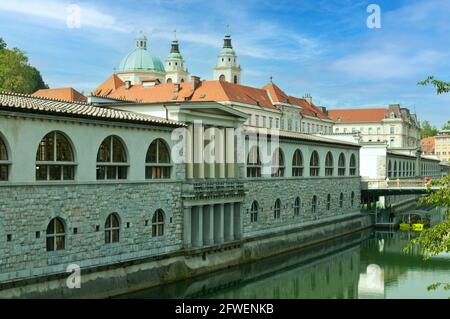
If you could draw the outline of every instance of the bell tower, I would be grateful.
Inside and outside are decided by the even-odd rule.
[[[235,52],[233,49],[231,41],[231,36],[228,31],[224,38],[224,43],[223,47],[218,56],[217,66],[214,69],[214,80],[226,81],[231,83],[240,84],[241,82],[241,67],[237,63],[237,57]],[[226,27],[229,29],[229,26]]]
[[[180,52],[179,48],[179,44],[176,35],[176,29],[174,29],[174,39],[171,45],[171,50],[168,56],[165,61],[166,79],[165,77],[167,83],[181,83],[186,81],[189,79],[189,75],[188,71],[184,66],[184,60]]]

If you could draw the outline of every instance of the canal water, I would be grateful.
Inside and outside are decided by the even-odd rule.
[[[367,230],[309,248],[233,268],[201,277],[124,295],[119,298],[224,298],[228,299],[251,298],[349,298],[357,299],[378,298],[449,298],[450,291],[445,291],[441,288],[435,291],[428,291],[426,287],[435,282],[450,282],[450,254],[436,256],[425,262],[417,253],[404,254],[402,250],[414,234],[410,232]]]

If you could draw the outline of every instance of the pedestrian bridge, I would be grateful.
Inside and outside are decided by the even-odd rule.
[[[366,180],[361,182],[361,191],[363,196],[366,195],[366,197],[371,196],[386,196],[395,195],[424,194],[428,193],[428,190],[436,190],[440,187],[434,187],[428,186],[424,179],[398,179],[396,180]]]

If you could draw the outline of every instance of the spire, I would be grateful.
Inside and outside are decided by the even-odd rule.
[[[232,49],[231,39],[230,30],[230,25],[228,24],[226,24],[226,28],[227,30],[226,34],[224,38],[224,43],[223,48],[227,48]]]

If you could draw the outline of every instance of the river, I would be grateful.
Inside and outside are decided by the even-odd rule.
[[[449,298],[450,292],[440,288],[434,291],[428,291],[426,287],[435,282],[450,282],[450,254],[442,254],[424,262],[418,253],[403,254],[402,250],[407,244],[413,233],[398,231],[381,231],[371,229],[305,249],[255,262],[204,276],[120,296],[120,298],[223,298],[227,299],[254,298],[357,298],[361,299],[374,298]]]

